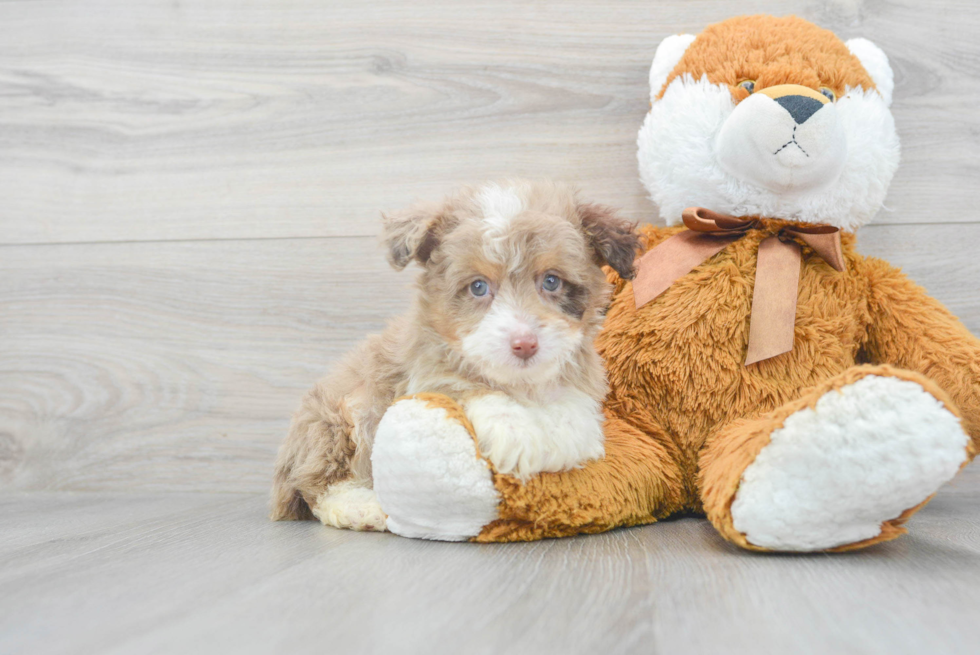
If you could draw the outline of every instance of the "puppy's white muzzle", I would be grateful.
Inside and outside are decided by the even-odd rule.
[[[500,384],[543,384],[554,380],[563,365],[567,364],[581,345],[583,337],[581,330],[565,330],[554,321],[547,323],[512,299],[501,293],[473,331],[463,337],[461,344],[462,353],[467,361],[484,376]]]
[[[722,168],[732,176],[777,193],[811,190],[831,184],[839,178],[847,157],[847,139],[835,105],[810,89],[795,85],[782,85],[755,93],[739,103],[720,129],[715,142],[716,156]]]

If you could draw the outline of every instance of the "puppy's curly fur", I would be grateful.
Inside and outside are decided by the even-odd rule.
[[[281,520],[318,518],[329,525],[357,529],[384,529],[384,516],[373,497],[370,458],[374,433],[384,412],[396,397],[419,392],[441,392],[462,403],[474,424],[481,449],[500,470],[520,476],[568,468],[603,454],[601,402],[607,390],[602,364],[592,344],[602,322],[611,289],[600,266],[609,265],[622,277],[630,278],[639,241],[632,225],[601,205],[579,202],[571,189],[552,183],[505,182],[465,188],[440,203],[423,203],[401,212],[385,215],[383,239],[391,265],[400,270],[413,261],[422,267],[413,310],[392,322],[382,334],[369,337],[306,396],[278,456],[272,499],[272,519]],[[539,431],[523,429],[518,440],[508,428],[516,423],[538,423]],[[562,407],[560,429],[553,423],[554,407]]]

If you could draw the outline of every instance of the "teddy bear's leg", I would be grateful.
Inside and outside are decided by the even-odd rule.
[[[961,412],[965,429],[973,438],[975,447],[980,447],[980,341],[945,307],[908,278],[898,269],[880,260],[869,259],[864,262],[865,272],[871,283],[870,309],[872,314],[864,350],[872,363],[890,364],[925,375],[947,393]]]
[[[675,464],[661,442],[610,416],[604,424],[606,457],[566,472],[540,474],[523,483],[511,476],[498,474],[478,453],[472,427],[460,407],[447,397],[431,394],[421,394],[397,401],[383,417],[376,434],[372,457],[374,488],[388,518],[387,529],[403,536],[445,540],[520,541],[608,530],[618,526],[648,523],[681,508],[681,480]]]
[[[782,551],[848,550],[892,539],[905,532],[901,525],[970,460],[975,453],[954,406],[937,386],[916,373],[880,366],[857,366],[811,390],[801,398],[758,418],[741,420],[729,425],[707,443],[700,460],[700,490],[707,517],[726,539],[748,549]]]

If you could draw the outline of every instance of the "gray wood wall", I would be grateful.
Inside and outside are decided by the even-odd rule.
[[[899,264],[980,334],[980,211],[974,208],[980,187],[980,2],[862,1],[858,0],[570,2],[303,1],[299,0],[49,1],[0,1],[0,487],[9,489],[262,491],[267,487],[274,453],[301,394],[339,354],[407,305],[411,275],[391,272],[376,244],[380,211],[444,193],[460,182],[507,176],[554,177],[577,183],[593,199],[617,206],[634,219],[651,220],[655,213],[636,176],[635,136],[648,106],[647,70],[659,40],[742,12],[797,13],[842,35],[870,37],[889,54],[896,76],[894,111],[904,146],[904,160],[882,214],[859,234],[861,249]]]

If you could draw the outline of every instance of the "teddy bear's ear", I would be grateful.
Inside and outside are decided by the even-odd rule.
[[[403,270],[413,259],[424,265],[439,242],[439,233],[447,221],[447,209],[444,204],[432,203],[420,203],[408,209],[395,212],[382,214],[383,222],[382,241],[387,249],[389,263],[397,270]]]
[[[679,34],[666,37],[659,45],[655,53],[649,76],[651,102],[655,101],[670,74],[679,62],[688,47],[695,39],[695,35]]]
[[[611,266],[623,279],[631,280],[635,277],[634,262],[640,243],[640,238],[635,230],[636,224],[618,217],[613,209],[604,206],[590,203],[578,204],[577,209],[582,222],[582,227],[597,262]]]
[[[862,38],[854,38],[845,42],[850,52],[858,58],[874,82],[887,107],[891,105],[894,86],[893,73],[886,55],[881,49],[869,40]]]

